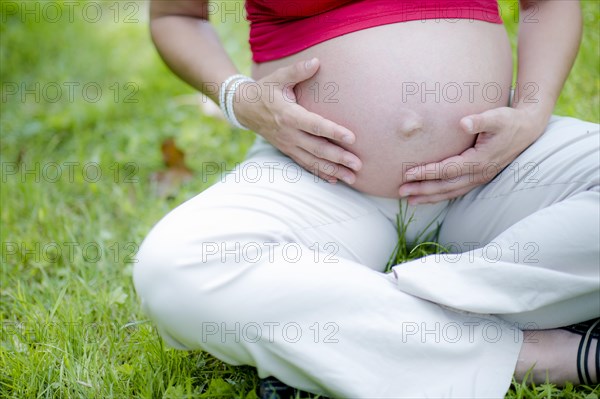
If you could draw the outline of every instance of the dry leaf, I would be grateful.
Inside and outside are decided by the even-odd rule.
[[[193,176],[193,172],[185,164],[185,153],[175,145],[175,140],[171,137],[164,140],[161,146],[161,151],[166,170],[156,172],[151,175],[151,182],[153,183],[155,193],[160,197],[167,197],[174,196],[177,192],[181,185],[191,180]]]

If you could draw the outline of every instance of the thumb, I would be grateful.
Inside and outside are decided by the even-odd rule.
[[[470,115],[465,117],[460,120],[460,125],[464,132],[471,134],[476,134],[486,132],[492,133],[498,131],[510,121],[511,116],[506,114],[505,108],[495,108],[479,114]]]
[[[289,85],[293,86],[314,76],[319,68],[319,61],[316,57],[309,60],[300,61],[289,66],[278,69],[274,75],[275,80],[284,85],[289,86]]]

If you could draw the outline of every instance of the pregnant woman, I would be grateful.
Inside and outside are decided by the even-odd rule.
[[[495,1],[412,1],[356,0],[287,1],[251,0],[246,3],[253,60],[252,78],[239,75],[208,21],[209,7],[206,1],[152,1],[151,34],[162,57],[176,74],[220,104],[230,121],[259,134],[245,161],[215,185],[171,212],[153,228],[140,249],[133,279],[144,308],[168,343],[180,349],[202,349],[230,364],[256,366],[260,377],[273,376],[295,388],[334,397],[502,397],[514,376],[521,381],[529,370],[534,381],[596,383],[600,372],[600,351],[593,321],[568,330],[559,328],[600,317],[598,125],[551,114],[575,57],[581,34],[581,12],[577,1],[521,1],[517,83],[511,100],[512,66],[510,45]],[[438,240],[454,253],[433,255],[393,267],[393,273],[383,273],[397,240],[396,217],[401,207],[407,220],[407,240],[416,240],[420,233],[441,223]]]

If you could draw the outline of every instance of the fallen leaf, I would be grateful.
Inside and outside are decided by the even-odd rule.
[[[177,193],[178,189],[185,183],[191,181],[194,172],[185,165],[185,155],[183,151],[177,147],[173,138],[169,137],[162,142],[161,147],[161,151],[166,169],[152,174],[150,178],[156,195],[163,198],[173,196]]]

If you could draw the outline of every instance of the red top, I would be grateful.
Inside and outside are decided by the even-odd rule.
[[[429,19],[465,19],[478,20],[501,24],[497,0],[246,0],[247,17],[250,22],[250,44],[254,61],[258,63],[285,57],[303,50],[316,44],[348,33],[381,25],[400,22]]]

